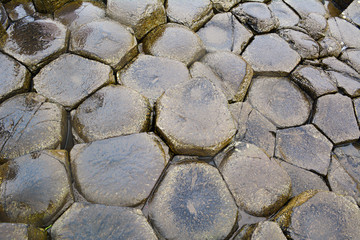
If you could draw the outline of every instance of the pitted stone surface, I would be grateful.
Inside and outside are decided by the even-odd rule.
[[[88,96],[104,85],[109,84],[113,82],[113,73],[110,67],[104,64],[75,55],[71,54],[64,54],[43,68],[41,70],[34,78],[34,89],[39,93],[45,96],[51,100],[59,103],[67,109],[71,109],[75,107]]]
[[[100,240],[136,239],[150,240],[154,240],[158,239],[150,225],[140,210],[122,207],[100,205],[96,204],[78,203],[74,203],[54,224],[51,230],[51,236],[54,240],[77,239]]]
[[[352,48],[360,48],[360,41],[354,41],[354,39],[360,39],[360,29],[359,29],[354,25],[341,18],[335,17],[336,18],[331,18],[328,20],[329,28],[329,32],[331,36],[335,38],[338,42],[347,47]]]
[[[185,64],[178,61],[166,58],[147,55],[139,55],[130,65],[118,72],[118,82],[137,91],[149,99],[152,106],[162,94],[168,89],[182,83],[190,80],[190,74]]]
[[[196,34],[188,28],[184,26],[177,24],[172,23],[168,23],[160,26],[155,29],[146,36],[143,43],[143,48],[145,53],[148,54],[161,57],[165,57],[176,60],[180,61],[188,65],[200,58],[205,54],[205,48],[203,43],[197,34]]]
[[[334,38],[329,36],[326,36],[318,42],[320,48],[319,57],[337,57],[340,55],[341,51],[342,48],[340,43]]]
[[[46,98],[35,93],[26,93],[17,95],[7,100],[0,105],[0,159],[12,159],[31,152],[44,149],[54,149],[58,148],[65,138],[66,114],[65,110],[60,106],[58,104],[46,102]]]
[[[36,152],[17,158],[0,166],[0,176],[2,180],[0,185],[1,193],[0,204],[1,218],[2,222],[15,222],[33,224],[36,226],[47,226],[67,208],[73,202],[70,187],[70,181],[66,170],[67,160],[67,152],[63,150],[45,150],[47,151]]]
[[[347,50],[343,52],[340,58],[341,58],[341,60],[345,62],[352,67],[360,74],[360,50],[356,49],[347,49]]]
[[[269,239],[276,240],[285,240],[287,239],[283,233],[281,229],[277,223],[269,221],[265,221],[259,223],[253,233],[251,237],[251,240],[265,240]]]
[[[311,37],[317,40],[325,36],[325,32],[326,32],[328,26],[327,23],[327,19],[322,15],[315,13],[310,13],[309,15],[304,18],[300,20],[299,26],[307,31]]]
[[[241,2],[241,0],[211,0],[213,3],[214,8],[219,11],[229,11],[232,7]]]
[[[121,68],[138,53],[136,37],[124,26],[114,21],[106,20],[94,20],[91,22],[83,25],[72,31],[71,36],[69,50],[80,55],[100,61],[113,67],[114,68]]]
[[[308,118],[312,107],[309,99],[297,86],[286,78],[264,77],[258,77],[252,80],[252,85],[249,91],[248,100],[251,105],[266,117],[272,121],[275,125],[282,128],[300,125],[304,124]]]
[[[93,142],[89,144],[83,144],[75,145],[71,152],[71,161],[72,171],[77,189],[88,201],[107,205],[124,206],[134,206],[143,202],[147,198],[167,163],[169,157],[167,152],[167,148],[158,137],[147,133],[141,133],[130,135],[117,137]]]
[[[328,14],[323,4],[318,0],[304,0],[300,1],[296,0],[285,0],[283,1],[296,11],[302,17],[306,17],[308,14],[315,13],[325,16],[325,17],[329,15]]]
[[[209,81],[203,78],[195,78],[190,81],[179,85],[165,92],[157,102],[156,115],[156,130],[166,141],[170,147],[175,153],[185,155],[213,156],[231,141],[236,131],[235,124],[228,107],[227,101],[224,94]]]
[[[13,223],[0,223],[0,239],[4,239],[25,240],[46,240],[47,238],[46,232],[42,229],[31,226],[32,225],[17,223],[19,224]]]
[[[230,13],[221,13],[215,15],[210,21],[206,23],[204,27],[200,29],[197,33],[204,43],[205,47],[208,52],[221,51],[229,51],[234,53],[239,54],[243,51],[245,47],[253,35],[253,33],[238,21],[235,16]]]
[[[283,28],[290,27],[297,25],[299,21],[299,16],[289,7],[281,0],[272,0],[268,6],[269,8],[272,12],[275,17],[278,18],[279,22],[279,28]]]
[[[35,8],[32,1],[28,0],[13,0],[8,2],[4,5],[9,17],[12,21],[16,21],[25,17],[31,15],[35,13]]]
[[[359,143],[353,143],[355,144],[351,144],[344,146],[338,147],[334,149],[334,155],[335,153],[337,159],[341,165],[357,184],[360,184],[360,148]]]
[[[276,34],[272,33],[268,34],[255,36],[254,40],[250,44],[242,55],[247,62],[251,65],[253,69],[256,74],[277,75],[281,74],[285,75],[291,72],[296,66],[300,62],[301,58],[299,54],[295,50],[291,49],[288,43]]]
[[[275,161],[268,158],[262,150],[254,145],[246,143],[237,142],[234,146],[229,146],[225,151],[223,159],[219,158],[216,163],[236,201],[239,207],[246,212],[255,216],[268,216],[277,211],[289,199],[291,192],[291,181],[285,170]]]
[[[149,217],[151,222],[154,227],[164,238],[169,239],[224,239],[228,236],[236,221],[237,217],[237,207],[226,185],[217,169],[205,163],[197,162],[189,162],[191,163],[174,164],[168,169],[166,174],[156,191],[149,205]]]
[[[73,133],[79,136],[79,141],[91,142],[97,140],[147,131],[150,123],[150,106],[148,100],[137,92],[127,87],[115,85],[110,85],[101,89],[85,100],[73,113],[72,121],[73,125]]]

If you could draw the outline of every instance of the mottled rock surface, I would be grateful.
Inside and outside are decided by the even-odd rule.
[[[214,8],[219,11],[229,11],[232,7],[241,2],[241,0],[211,0],[213,3]]]
[[[343,13],[344,16],[351,21],[357,25],[360,26],[360,14],[359,16],[360,8],[360,3],[357,1],[353,1],[346,9]]]
[[[2,3],[0,3],[0,24],[2,25],[3,29],[6,29],[8,27],[9,21],[7,13]]]
[[[252,235],[251,240],[265,240],[269,239],[276,240],[286,240],[286,238],[278,224],[274,222],[268,221],[263,221],[265,222],[260,222],[257,226]]]
[[[310,13],[309,15],[299,21],[299,26],[307,31],[310,36],[316,40],[321,39],[319,38],[325,37],[325,33],[328,27],[327,20],[324,16],[316,13]]]
[[[353,100],[354,105],[355,109],[356,116],[359,124],[360,124],[360,98],[357,98]]]
[[[353,143],[355,144],[350,144],[345,146],[341,146],[334,149],[334,152],[336,156],[336,158],[347,173],[351,176],[354,181],[358,184],[360,183],[360,148],[359,143]]]
[[[0,238],[2,239],[27,240],[45,240],[47,239],[46,232],[42,229],[34,227],[30,225],[25,224],[5,223],[0,223]]]
[[[306,17],[308,14],[315,13],[325,16],[329,15],[328,14],[323,4],[318,0],[304,0],[300,1],[296,0],[284,0],[284,2],[290,6],[292,8],[302,17]]]
[[[345,62],[352,67],[360,74],[360,50],[354,49],[347,49],[349,50],[344,51],[341,56],[341,60]]]
[[[25,17],[31,15],[35,13],[35,8],[32,1],[28,0],[13,0],[8,2],[4,5],[9,17],[12,21],[16,21]]]
[[[340,55],[341,51],[342,48],[340,43],[334,38],[329,36],[326,36],[318,42],[319,44],[320,49],[319,56],[322,57],[328,57],[334,56],[332,57],[337,57]]]
[[[35,6],[37,11],[45,13],[53,13],[53,12],[67,3],[71,1],[72,0],[33,0],[33,2]]]
[[[299,16],[287,5],[281,0],[272,0],[268,6],[270,10],[271,10],[273,14],[279,21],[279,28],[283,28],[290,27],[297,25],[299,21]]]
[[[337,17],[335,18],[331,18],[328,20],[329,28],[329,32],[332,37],[333,37],[340,43],[344,46],[352,48],[360,48],[360,42],[358,41],[354,41],[354,39],[359,39],[360,37],[360,29],[359,29],[354,25],[343,19]]]

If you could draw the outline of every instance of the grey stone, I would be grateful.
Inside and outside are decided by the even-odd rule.
[[[356,41],[355,39],[360,39],[360,29],[359,29],[354,25],[341,18],[336,17],[334,18],[330,18],[328,21],[329,28],[329,32],[330,36],[334,37],[336,40],[344,46],[351,48],[360,48],[360,41]]]
[[[226,185],[217,169],[205,163],[199,162],[186,162],[188,163],[174,164],[168,169],[164,178],[157,189],[149,205],[149,217],[151,222],[154,227],[164,238],[169,239],[224,239],[228,236],[236,222],[237,216],[237,207]]]
[[[235,235],[233,238],[233,240],[251,240],[251,237],[256,227],[256,224],[244,224],[240,229]]]
[[[209,81],[203,78],[195,78],[190,81],[179,85],[166,91],[159,99],[157,103],[156,114],[156,130],[166,141],[174,152],[178,154],[188,155],[213,156],[230,142],[235,134],[236,130],[235,123],[229,110],[225,95]]]
[[[71,1],[72,0],[33,0],[33,2],[35,6],[37,11],[44,13],[52,13],[56,10],[60,8],[67,3]]]
[[[263,221],[265,222],[260,222],[257,226],[252,235],[251,240],[266,240],[270,239],[275,240],[285,240],[287,239],[283,233],[281,229],[277,223],[269,221]]]
[[[203,43],[197,34],[196,34],[188,28],[184,26],[177,24],[172,23],[168,23],[160,26],[155,29],[146,36],[143,42],[143,49],[145,53],[156,56],[165,57],[183,62],[187,65],[189,65],[198,59],[202,57],[205,53],[205,48]]]
[[[67,109],[71,109],[75,107],[83,100],[98,89],[107,84],[114,82],[114,78],[113,73],[110,67],[104,64],[75,55],[71,54],[64,54],[40,70],[40,71],[34,78],[34,89],[39,93],[47,97],[51,100],[59,103]]]
[[[359,143],[355,143],[344,146],[338,147],[334,149],[334,153],[336,156],[336,158],[345,170],[352,178],[357,184],[360,184],[360,153],[359,149],[360,149]]]
[[[232,7],[241,2],[241,0],[211,0],[215,9],[219,11],[229,11]]]
[[[77,239],[100,240],[136,239],[152,240],[156,240],[157,238],[153,230],[142,213],[141,210],[122,207],[100,205],[96,204],[74,203],[54,224],[51,230],[51,236],[54,240]]]
[[[253,69],[256,74],[277,75],[286,75],[290,73],[296,66],[300,62],[301,58],[299,54],[295,50],[291,49],[288,43],[276,34],[272,33],[271,34],[261,35],[255,36],[254,40],[250,44],[245,50],[242,55],[247,62],[251,65]]]
[[[353,68],[360,74],[360,50],[356,49],[348,49],[344,51],[341,56],[340,59],[345,62]]]
[[[2,25],[3,29],[6,29],[8,27],[9,23],[9,21],[7,13],[2,3],[0,3],[0,24]]]
[[[338,88],[344,91],[344,93],[351,97],[356,97],[360,96],[360,78],[355,78],[346,74],[341,73],[334,71],[328,71],[329,74],[332,80],[333,81],[337,84]]]
[[[4,6],[7,12],[9,17],[12,21],[16,21],[25,17],[31,15],[35,13],[35,8],[32,1],[30,0],[12,0],[12,1],[5,3],[5,5]]]
[[[299,19],[298,15],[281,0],[272,0],[268,6],[269,8],[272,12],[274,16],[278,18],[279,22],[279,28],[285,28],[294,26],[298,24],[299,20]]]
[[[3,239],[24,240],[46,240],[47,236],[46,232],[42,229],[31,226],[32,225],[17,223],[19,224],[13,223],[0,223],[0,238]]]
[[[310,14],[300,20],[299,25],[301,27],[307,31],[311,37],[317,40],[323,37],[325,37],[325,33],[327,29],[327,19],[322,15],[315,13],[310,13]]]
[[[353,102],[355,109],[356,116],[359,124],[360,124],[360,98],[355,98],[357,99],[353,99]]]
[[[334,38],[329,36],[327,36],[318,42],[319,44],[320,50],[319,57],[337,57],[340,55],[341,51],[342,48],[340,43]]]
[[[346,19],[348,19],[357,25],[360,26],[360,14],[359,16],[360,8],[360,2],[358,1],[354,1],[344,10],[346,11],[343,11],[342,15],[345,16]]]
[[[327,71],[333,71],[345,74],[356,78],[360,79],[360,74],[358,73],[352,68],[346,64],[334,57],[327,57],[329,58],[325,58],[321,61]]]
[[[305,17],[310,14],[312,13],[316,13],[324,16],[325,17],[329,16],[328,15],[328,13],[325,8],[321,1],[317,0],[304,0],[300,1],[296,0],[285,0],[283,1],[287,4],[298,13],[301,17]]]
[[[360,136],[360,133],[357,121],[355,116],[351,99],[347,97],[340,94],[335,94],[333,95],[326,95],[321,97],[317,100],[315,113],[313,123],[336,144],[357,140]]]

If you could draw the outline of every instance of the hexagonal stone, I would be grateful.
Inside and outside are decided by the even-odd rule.
[[[258,77],[252,80],[252,85],[249,91],[248,100],[251,105],[266,117],[272,121],[277,126],[282,128],[305,124],[309,116],[312,106],[308,96],[304,93],[293,83],[287,78],[263,77]]]
[[[67,32],[66,27],[60,23],[49,19],[33,19],[29,17],[16,22],[9,27],[7,31],[8,37],[5,42],[3,49],[5,52],[12,56],[34,71],[43,66],[66,50]]]
[[[236,19],[235,16],[230,13],[221,13],[215,15],[210,21],[206,23],[204,27],[200,29],[197,33],[203,42],[207,51],[209,52],[220,51],[228,51],[240,54],[247,44],[253,35],[253,33],[249,30]]]
[[[242,55],[247,62],[249,62],[252,67],[257,74],[275,75],[285,75],[291,72],[296,66],[300,62],[301,58],[299,54],[295,50],[291,49],[287,42],[276,34],[272,33],[271,34],[261,35],[255,36],[254,40],[250,44]]]
[[[359,143],[355,143],[344,146],[338,147],[334,149],[334,153],[336,156],[336,158],[345,170],[352,178],[357,184],[360,184],[360,153],[359,149],[360,149]]]
[[[351,99],[347,97],[340,94],[335,94],[333,95],[327,95],[320,97],[317,101],[316,105],[316,109],[314,117],[313,122],[320,130],[336,144],[357,140],[360,136],[359,128],[356,119]]]
[[[15,158],[34,151],[45,149],[57,149],[65,138],[66,128],[66,112],[62,107],[54,103],[46,102],[46,98],[35,93],[26,93],[24,94],[17,95],[7,100],[0,105],[0,159],[5,160]]]
[[[341,56],[341,60],[345,62],[352,67],[360,74],[360,50],[354,49],[348,49],[344,51]]]
[[[205,48],[199,36],[192,31],[188,28],[184,26],[177,24],[172,23],[168,23],[160,26],[155,29],[146,36],[143,42],[143,49],[146,54],[162,57],[166,57],[172,59],[180,61],[188,65],[200,58],[205,54]]]
[[[12,239],[17,240],[15,239],[24,240],[46,240],[47,236],[46,232],[42,229],[34,227],[30,225],[25,224],[5,223],[0,223],[0,238],[3,239]]]
[[[8,27],[9,21],[7,13],[2,3],[0,3],[0,23],[4,30],[5,29]]]
[[[304,0],[300,1],[296,0],[285,0],[283,1],[287,4],[298,13],[301,17],[305,17],[309,14],[313,13],[317,13],[324,16],[328,16],[328,14],[324,6],[321,1],[317,0]]]
[[[333,71],[347,75],[355,78],[360,79],[360,74],[358,73],[352,68],[343,62],[334,57],[329,57],[321,60],[322,63],[327,72]]]
[[[360,26],[360,17],[358,13],[360,12],[360,3],[357,1],[353,1],[345,10],[343,13],[344,16],[355,24],[359,26]]]
[[[107,84],[114,82],[112,69],[107,65],[72,54],[64,54],[43,68],[41,70],[34,78],[34,89],[39,93],[47,97],[51,100],[59,103],[67,109],[71,109],[75,107],[83,100],[98,89]]]
[[[189,155],[210,156],[214,155],[231,141],[236,131],[235,124],[227,105],[227,101],[224,94],[209,81],[203,78],[196,78],[188,82],[179,85],[166,91],[159,99],[157,103],[156,114],[156,129],[165,139],[173,151],[178,154]]]
[[[334,18],[330,18],[328,21],[329,27],[329,31],[330,35],[343,45],[350,48],[360,48],[360,41],[355,41],[360,38],[360,29],[359,29],[354,25],[343,19],[336,17]]]
[[[162,0],[143,0],[139,1],[127,0],[107,0],[107,9],[106,11],[107,15],[125,25],[130,27],[134,30],[136,38],[140,39],[146,35],[150,31],[159,25],[166,23],[166,13],[163,5],[164,1]]]
[[[269,8],[272,12],[275,17],[278,18],[279,22],[279,28],[283,28],[290,27],[297,25],[299,21],[299,18],[297,14],[286,4],[281,0],[272,0],[268,6]]]
[[[241,2],[241,0],[211,0],[215,9],[218,11],[229,11],[232,7]]]
[[[280,167],[276,161],[269,159],[265,153],[259,148],[254,145],[240,142],[236,142],[234,146],[230,146],[222,153],[225,157],[216,159],[216,163],[236,201],[239,207],[246,212],[255,216],[268,216],[277,211],[289,199],[291,192],[291,181],[285,170]]]
[[[357,205],[346,198],[338,195],[332,192],[322,191],[318,192],[315,191],[311,192],[306,192],[291,200],[286,207],[275,216],[275,220],[279,223],[280,227],[287,232],[288,237],[295,240],[306,239],[320,240],[327,239],[357,239],[360,234],[360,230],[358,226],[360,223],[360,211]]]
[[[176,85],[190,80],[190,76],[189,71],[184,63],[171,59],[146,55],[139,55],[131,64],[117,73],[118,81],[122,84],[139,92],[150,100],[152,106],[162,94],[168,89]]]
[[[340,54],[342,49],[341,45],[335,38],[328,36],[327,36],[318,42],[320,48],[319,57],[326,57],[331,56],[338,57]]]
[[[47,13],[52,13],[67,3],[71,1],[72,0],[33,0],[35,6],[37,11]]]
[[[299,25],[302,28],[306,30],[311,37],[317,40],[324,37],[328,26],[327,21],[327,19],[322,15],[315,13],[310,13],[309,15],[304,18],[301,19]]]
[[[26,67],[21,64],[13,59],[4,54],[0,53],[0,102],[7,98],[12,96],[18,93],[25,92],[29,89],[30,85],[30,80],[31,76],[30,72],[26,68]]]
[[[70,187],[70,181],[66,166],[68,163],[67,152],[63,150],[44,150],[46,151],[35,152],[15,159],[0,166],[0,176],[2,180],[0,186],[1,192],[0,209],[2,222],[15,222],[33,224],[37,226],[47,226],[55,219],[72,203],[73,199]]]
[[[164,238],[169,239],[224,239],[228,236],[236,222],[237,216],[237,207],[226,185],[217,169],[203,162],[186,162],[170,166],[164,178],[157,189],[149,205],[149,217],[151,222],[154,227]]]
[[[9,17],[12,21],[16,21],[25,17],[31,15],[35,13],[35,9],[32,1],[30,0],[13,0],[11,1],[4,4],[6,5],[4,5]]]
[[[145,133],[136,134],[96,141],[89,144],[83,144],[75,145],[71,152],[71,164],[75,183],[79,191],[88,201],[101,204],[121,206],[134,206],[143,202],[149,195],[156,182],[167,163],[169,157],[167,152],[167,148],[157,136]]]
[[[51,230],[51,235],[52,239],[60,240],[63,239],[77,239],[102,240],[133,239],[156,240],[157,238],[153,230],[142,213],[141,210],[122,207],[100,205],[98,204],[78,203],[74,203],[54,224]]]
[[[251,240],[265,240],[269,239],[276,240],[285,240],[287,239],[283,233],[281,229],[277,223],[269,221],[265,221],[259,223],[256,228],[252,235]]]

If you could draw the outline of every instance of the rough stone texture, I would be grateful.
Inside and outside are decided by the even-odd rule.
[[[340,58],[341,58],[341,60],[345,62],[353,68],[360,74],[360,50],[356,49],[346,49],[342,54]]]
[[[195,0],[197,1],[189,0],[184,0],[180,1],[176,0],[166,0],[166,8],[167,16],[171,22],[179,23],[186,26],[195,31],[204,25],[214,14],[212,8],[212,2],[209,0]]]
[[[100,205],[96,204],[78,203],[74,203],[54,224],[51,230],[51,235],[52,239],[60,240],[71,239],[105,240],[134,239],[154,240],[158,239],[148,222],[142,213],[141,210],[122,207]]]
[[[208,52],[221,51],[229,51],[238,54],[242,52],[252,36],[253,36],[253,33],[238,21],[235,16],[230,13],[221,13],[215,15],[210,21],[206,23],[204,27],[200,29],[197,33],[204,43],[205,47]]]
[[[157,102],[156,115],[156,129],[158,133],[164,137],[172,150],[178,154],[189,155],[210,156],[214,155],[231,141],[236,131],[235,124],[228,107],[227,101],[224,94],[209,81],[203,78],[196,78],[188,82],[179,85],[165,92]]]
[[[0,105],[0,159],[6,160],[18,157],[34,151],[45,149],[54,149],[60,147],[60,145],[65,138],[66,122],[66,113],[64,109],[57,104],[46,102],[46,99],[42,96],[35,93],[26,93],[24,94],[17,95],[7,100]]]
[[[246,143],[236,142],[234,146],[230,146],[223,151],[224,158],[219,157],[216,161],[216,163],[236,201],[239,207],[246,212],[255,216],[268,216],[277,211],[288,199],[291,193],[291,181],[285,170],[280,167],[276,161],[269,159],[263,151],[254,145]]]
[[[66,48],[67,31],[65,26],[58,22],[48,19],[38,19],[36,20],[29,17],[16,22],[9,27],[7,31],[8,37],[5,42],[3,50],[30,68],[30,70],[36,70],[55,58],[63,52],[65,52]]]
[[[356,116],[359,124],[360,126],[360,98],[355,98],[357,99],[353,99],[353,101],[355,109]]]
[[[35,9],[32,1],[30,0],[12,0],[12,1],[5,3],[5,5],[4,6],[7,12],[9,17],[12,21],[16,21],[25,17],[31,15],[35,13]]]
[[[176,85],[190,80],[190,74],[185,64],[178,61],[166,58],[147,55],[139,55],[130,65],[118,72],[118,81],[127,86],[137,91],[149,99],[152,106],[162,94],[168,89]]]
[[[67,3],[71,1],[72,0],[33,0],[33,2],[35,6],[37,11],[45,13],[52,13]]]
[[[307,31],[311,37],[317,40],[325,36],[325,32],[327,28],[327,19],[322,15],[315,13],[310,13],[309,15],[304,18],[300,20],[299,25],[301,27]]]
[[[337,85],[339,89],[343,90],[343,92],[347,95],[351,97],[356,97],[360,96],[360,78],[355,78],[346,74],[341,73],[334,71],[328,71],[329,74],[331,78]]]
[[[247,2],[249,3],[244,3],[233,9],[232,12],[235,16],[237,16],[242,23],[250,25],[255,31],[259,33],[263,33],[271,31],[279,26],[279,22],[277,18],[273,14],[267,5],[263,3],[251,2]]]
[[[270,239],[275,240],[285,240],[287,239],[283,233],[281,229],[277,223],[269,221],[265,221],[259,223],[256,228],[252,235],[251,240],[266,240]]]
[[[160,26],[155,29],[146,36],[143,42],[143,49],[145,53],[156,56],[165,57],[176,60],[180,61],[188,65],[200,58],[205,54],[205,48],[199,36],[192,31],[188,28],[184,26],[177,24],[172,23],[168,23]]]
[[[360,48],[360,41],[354,41],[354,39],[360,39],[360,29],[359,29],[354,25],[341,18],[335,17],[336,18],[331,18],[328,20],[329,30],[329,34],[333,37],[340,43],[345,46],[351,48]]]
[[[94,20],[91,22],[83,25],[79,27],[71,33],[71,36],[69,50],[80,55],[100,61],[113,67],[114,68],[121,68],[138,53],[137,46],[137,42],[135,36],[124,26],[114,21],[104,19],[102,20]]]
[[[347,97],[340,94],[330,95],[322,96],[317,100],[316,107],[313,123],[336,144],[357,140],[360,136],[360,133],[357,121],[354,112],[351,99]]]
[[[104,85],[109,84],[113,82],[113,73],[110,67],[104,64],[75,55],[69,54],[64,54],[43,68],[41,70],[34,78],[34,89],[39,93],[47,97],[51,100],[59,103],[67,109],[71,109],[75,107],[88,96]]]
[[[293,83],[287,78],[263,77],[258,77],[252,80],[252,85],[249,91],[248,100],[251,105],[266,117],[272,121],[275,125],[282,128],[300,125],[304,124],[307,120],[311,111],[312,105],[307,96]]]
[[[359,16],[360,9],[360,5],[359,1],[354,1],[345,9],[347,10],[343,11],[343,15],[352,22],[359,26],[360,26],[360,14]]]
[[[229,11],[232,7],[241,2],[241,0],[211,0],[215,9],[219,11]]]
[[[345,74],[355,78],[360,79],[360,74],[358,73],[352,68],[346,64],[334,57],[327,57],[329,58],[325,58],[321,61],[327,71],[333,71]]]
[[[255,36],[254,40],[250,44],[242,55],[247,62],[251,65],[253,69],[256,74],[269,75],[279,74],[284,75],[289,74],[296,66],[300,62],[301,58],[299,54],[295,50],[291,49],[287,42],[276,34],[272,33],[271,34],[261,35]]]
[[[0,23],[4,30],[5,29],[8,27],[9,21],[7,13],[2,3],[0,3]]]
[[[279,28],[283,28],[290,27],[297,25],[299,21],[299,19],[298,15],[281,0],[272,0],[268,6],[269,8],[272,12],[275,17],[278,18],[279,22]]]
[[[93,142],[89,144],[83,144],[75,145],[71,152],[71,161],[72,171],[77,189],[88,201],[107,205],[126,206],[134,206],[143,202],[147,198],[168,161],[168,149],[159,138],[154,135],[143,133],[117,137]]]
[[[301,17],[305,17],[312,13],[316,13],[324,16],[325,17],[329,16],[323,4],[318,0],[300,0],[302,1],[296,0],[285,0],[283,1],[287,4],[297,12]]]
[[[45,150],[47,151],[36,152],[17,158],[0,166],[0,176],[2,180],[0,186],[1,193],[0,208],[1,216],[0,218],[2,222],[15,222],[31,224],[44,227],[49,225],[55,219],[71,204],[73,200],[70,188],[70,179],[68,178],[67,167],[68,161],[67,156],[67,152],[63,150]]]
[[[149,205],[149,217],[155,229],[166,239],[225,239],[228,235],[236,222],[237,216],[237,207],[226,185],[217,169],[205,163],[197,162],[177,164],[172,165],[168,170],[163,180],[157,189]]]
[[[4,54],[0,53],[0,102],[18,93],[26,92],[30,86],[30,79],[31,75],[29,71],[23,65]]]
[[[163,5],[164,1],[162,0],[144,0],[140,1],[126,0],[107,0],[107,15],[125,25],[132,27],[135,33],[136,38],[139,39],[143,38],[147,33],[159,25],[166,23],[166,13]]]
[[[340,55],[341,51],[342,48],[340,43],[334,38],[329,36],[327,36],[320,41],[319,42],[320,51],[319,53],[319,57],[325,57],[330,56],[328,57],[334,56],[332,57],[337,57]]]
[[[7,223],[0,223],[0,239],[25,240],[45,240],[47,239],[46,232],[42,229],[34,227],[30,225],[25,224]]]
[[[137,92],[127,87],[115,85],[110,85],[103,88],[84,101],[73,113],[72,121],[73,133],[79,136],[78,140],[87,142],[136,133],[147,131],[150,123],[150,106],[148,100]]]

